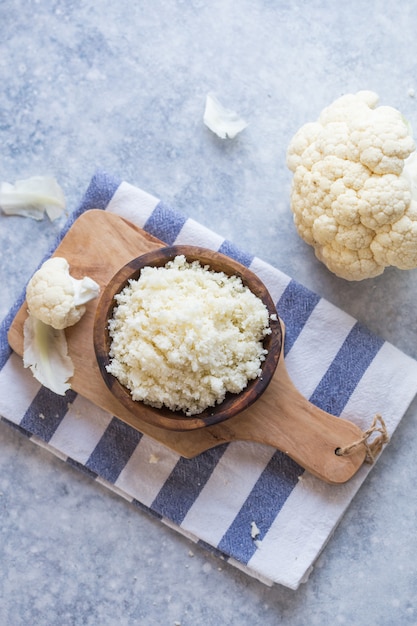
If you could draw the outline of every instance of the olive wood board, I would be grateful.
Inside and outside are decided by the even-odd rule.
[[[102,378],[96,359],[93,343],[93,326],[98,299],[88,302],[86,313],[76,325],[65,329],[69,354],[74,364],[75,373],[71,381],[72,389],[141,432],[153,438],[186,458],[191,458],[217,445],[234,441],[250,441],[272,446],[287,454],[301,466],[322,480],[332,484],[344,483],[354,475],[364,462],[366,454],[365,446],[359,446],[348,457],[335,454],[336,448],[348,446],[362,437],[362,431],[350,421],[330,415],[312,404],[300,394],[289,378],[282,353],[272,381],[260,399],[242,413],[218,424],[195,430],[179,432],[156,427],[131,414],[111,393]],[[119,216],[99,209],[92,209],[81,215],[72,225],[52,256],[64,256],[70,264],[70,272],[76,278],[90,276],[103,288],[117,271],[128,262],[144,253],[166,244]],[[26,302],[22,304],[9,330],[8,339],[11,347],[18,355],[23,356],[23,327],[27,314]],[[150,410],[143,404],[143,412]]]

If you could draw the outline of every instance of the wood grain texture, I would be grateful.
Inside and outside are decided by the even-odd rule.
[[[98,300],[88,302],[86,313],[78,324],[66,330],[69,351],[76,371],[71,383],[74,390],[109,412],[185,457],[189,458],[222,443],[239,440],[246,440],[272,446],[286,453],[307,470],[324,481],[336,484],[346,482],[356,473],[365,460],[366,450],[362,445],[351,456],[343,457],[335,455],[336,448],[345,446],[360,438],[362,433],[358,427],[349,421],[334,417],[314,406],[298,392],[289,378],[282,355],[270,384],[259,400],[240,414],[216,425],[185,432],[166,430],[153,425],[149,415],[142,419],[125,408],[108,389],[100,373],[93,345],[93,329]],[[99,210],[90,210],[78,218],[53,255],[64,256],[69,262],[72,275],[77,278],[87,275],[97,281],[103,290],[117,271],[133,259],[146,252],[160,248],[166,245],[118,216]],[[25,302],[18,312],[9,330],[8,339],[11,347],[19,355],[23,355],[23,325],[27,314]],[[150,410],[142,404],[143,416]]]

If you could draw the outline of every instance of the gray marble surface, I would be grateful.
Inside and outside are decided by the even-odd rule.
[[[55,176],[65,191],[69,212],[76,207],[96,169],[103,169],[143,188],[284,271],[356,317],[375,332],[415,358],[417,271],[387,270],[380,278],[350,284],[331,275],[296,234],[289,206],[290,175],[284,162],[288,142],[301,124],[314,120],[325,105],[344,93],[370,88],[380,95],[381,103],[396,106],[417,128],[417,47],[415,2],[303,0],[291,2],[263,0],[160,0],[136,2],[125,0],[2,0],[0,7],[0,177],[4,182],[46,173]],[[189,542],[30,442],[5,424],[0,422],[0,623],[6,626],[71,625],[217,626],[221,624],[362,625],[417,625],[417,501],[416,492],[417,404],[415,400],[391,441],[318,560],[308,582],[294,592],[279,586],[267,587],[211,556]],[[57,234],[61,224],[0,215],[1,286],[0,313],[4,316]],[[250,123],[234,141],[220,141],[202,124],[205,96],[210,90]]]

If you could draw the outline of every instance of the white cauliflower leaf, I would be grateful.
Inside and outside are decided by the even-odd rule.
[[[67,344],[64,330],[57,330],[29,314],[24,324],[24,349],[23,362],[25,368],[30,368],[34,377],[43,385],[57,394],[62,395],[71,387],[69,380],[74,375],[74,369],[72,361],[68,354]]]
[[[300,236],[314,248],[317,257],[335,274],[348,280],[361,280],[379,275],[390,265],[403,269],[417,268],[417,156],[410,126],[398,110],[388,106],[378,106],[378,96],[369,90],[343,96],[322,111],[317,121],[308,123],[301,127],[292,139],[287,150],[287,165],[293,173],[291,205],[297,230]]]
[[[223,139],[227,138],[232,139],[239,133],[247,127],[247,122],[240,117],[235,111],[228,109],[222,105],[214,94],[210,93],[206,97],[206,102],[203,120],[205,125],[214,133],[219,137]]]
[[[0,184],[0,206],[3,212],[7,215],[18,215],[31,218],[37,220],[43,219],[45,211],[52,222],[62,214],[66,204],[64,194],[60,186],[54,178],[45,176],[36,176],[23,180],[18,180],[13,184],[5,182]]]

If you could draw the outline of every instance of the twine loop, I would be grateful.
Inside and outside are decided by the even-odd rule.
[[[389,437],[385,423],[381,415],[377,414],[374,418],[370,427],[362,433],[362,437],[361,438],[346,446],[337,448],[335,452],[339,456],[347,456],[355,452],[360,445],[364,445],[366,450],[365,463],[373,464],[385,444],[389,442]],[[370,439],[375,433],[379,433],[379,434],[370,441]]]

